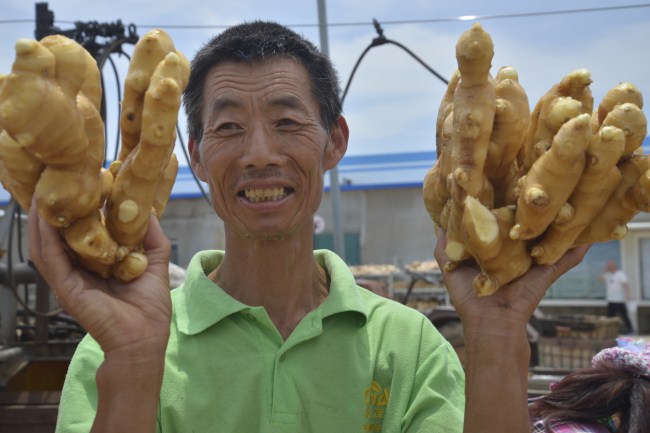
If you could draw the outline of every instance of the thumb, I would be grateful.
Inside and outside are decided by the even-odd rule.
[[[143,242],[143,246],[150,266],[164,266],[168,269],[171,248],[171,244],[169,240],[165,235],[156,216],[152,214],[149,220],[148,230]]]

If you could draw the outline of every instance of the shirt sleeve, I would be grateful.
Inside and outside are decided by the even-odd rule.
[[[104,355],[100,347],[88,334],[79,344],[71,360],[63,387],[57,420],[56,433],[86,433],[90,431],[95,415],[97,407],[97,398],[96,375],[97,370],[103,361]]]
[[[411,402],[403,420],[403,433],[429,433],[434,432],[461,433],[463,429],[465,398],[464,391],[465,383],[464,372],[455,351],[452,347],[428,321],[424,321],[422,331],[421,352],[412,390]]]

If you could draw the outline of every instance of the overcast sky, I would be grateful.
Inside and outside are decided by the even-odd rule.
[[[454,19],[463,16],[478,16],[485,29],[491,34],[495,45],[494,73],[499,66],[512,65],[518,70],[532,107],[543,93],[566,74],[577,68],[589,68],[593,79],[592,90],[597,103],[609,88],[621,81],[633,82],[644,94],[650,94],[649,52],[650,36],[650,7],[633,7],[605,11],[553,14],[547,12],[640,5],[644,3],[609,0],[484,1],[474,0],[326,0],[330,56],[339,70],[343,87],[347,83],[354,65],[365,48],[377,35],[372,24],[373,17],[381,23],[386,37],[407,47],[444,77],[450,77],[455,68],[454,46],[460,34],[471,26],[472,21]],[[372,48],[363,60],[352,82],[343,107],[352,131],[348,154],[354,155],[432,150],[434,146],[435,113],[446,85],[394,44]],[[178,49],[191,58],[202,43],[228,25],[260,18],[274,20],[291,26],[319,45],[317,0],[185,0],[110,0],[52,0],[48,4],[55,17],[55,25],[65,30],[73,28],[75,21],[121,22],[135,25],[140,36],[156,25],[165,28],[171,35]],[[0,73],[10,72],[15,39],[34,36],[35,3],[23,0],[0,0]],[[112,98],[115,78],[111,69],[104,68],[108,95]],[[117,104],[109,99],[108,116],[116,118]],[[125,71],[124,60],[116,59],[119,69]],[[196,28],[172,28],[176,26],[203,26]]]

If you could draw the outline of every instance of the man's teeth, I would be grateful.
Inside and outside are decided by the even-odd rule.
[[[276,201],[283,198],[287,195],[284,188],[274,188],[270,189],[245,189],[245,195],[248,200],[255,203],[260,202],[272,201]]]

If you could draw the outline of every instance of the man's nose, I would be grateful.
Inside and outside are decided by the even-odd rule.
[[[264,167],[272,165],[278,165],[281,161],[279,137],[267,128],[262,126],[257,126],[250,129],[245,145],[245,150],[241,162],[247,167]]]

